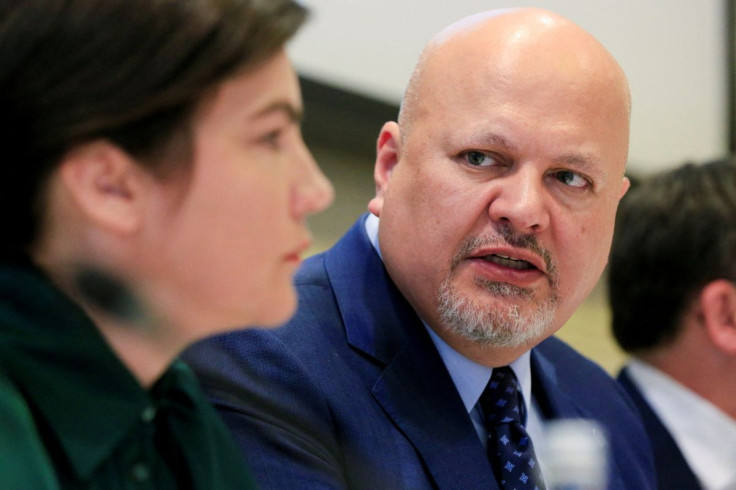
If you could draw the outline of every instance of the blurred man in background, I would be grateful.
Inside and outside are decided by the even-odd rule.
[[[630,191],[620,206],[610,260],[608,283],[615,338],[622,348],[634,356],[622,371],[619,378],[638,406],[653,444],[659,488],[685,490],[722,490],[736,486],[736,161],[731,158],[702,165],[687,164],[646,179]]]

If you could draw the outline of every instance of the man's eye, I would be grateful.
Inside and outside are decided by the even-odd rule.
[[[589,181],[580,175],[572,171],[557,171],[556,176],[557,180],[568,186],[576,188],[581,188],[585,187],[589,185]]]
[[[480,167],[488,166],[492,165],[496,161],[490,156],[482,152],[478,151],[470,151],[465,154],[465,159],[470,165]]]

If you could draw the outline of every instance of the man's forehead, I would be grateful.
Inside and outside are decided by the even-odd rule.
[[[457,22],[441,32],[429,44],[418,64],[406,93],[403,121],[409,123],[432,114],[443,113],[444,117],[455,112],[471,110],[483,118],[483,109],[506,102],[524,111],[538,111],[537,117],[545,117],[553,123],[559,116],[578,119],[585,116],[584,111],[604,122],[628,121],[630,104],[625,75],[608,51],[589,34],[568,20],[550,12],[538,9],[506,9],[479,13]],[[628,136],[628,124],[615,124],[625,129]]]

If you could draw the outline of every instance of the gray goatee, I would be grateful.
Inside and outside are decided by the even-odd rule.
[[[465,241],[453,259],[449,273],[438,289],[437,294],[439,315],[444,328],[478,344],[499,347],[518,347],[545,336],[553,321],[558,299],[557,294],[556,270],[548,252],[540,247],[534,236],[514,234],[509,228],[503,228],[497,233],[471,237]],[[460,293],[452,282],[455,267],[474,251],[484,246],[508,244],[529,249],[541,256],[545,262],[552,292],[551,297],[540,302],[535,301],[536,295],[534,290],[503,283],[476,278],[475,285],[502,301],[477,302]],[[525,303],[531,307],[531,311],[523,311],[518,303]],[[513,300],[515,304],[504,304],[504,299]]]

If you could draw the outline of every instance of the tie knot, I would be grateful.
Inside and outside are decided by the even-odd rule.
[[[525,419],[525,412],[517,378],[511,368],[505,367],[494,368],[489,382],[480,398],[481,408],[485,417],[486,423],[489,427],[494,425],[511,423],[515,422],[524,425]]]

